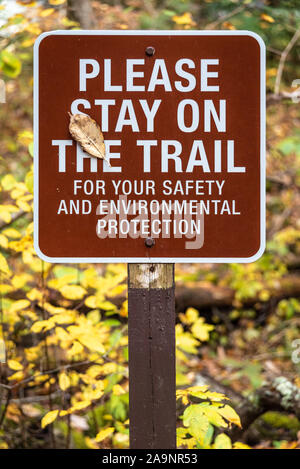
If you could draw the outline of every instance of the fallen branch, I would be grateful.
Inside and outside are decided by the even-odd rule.
[[[177,311],[185,311],[186,308],[191,307],[201,310],[213,307],[225,307],[232,306],[235,298],[235,290],[228,287],[222,287],[213,285],[209,285],[202,286],[200,283],[199,286],[192,288],[187,288],[179,285],[176,289],[176,307]],[[279,280],[278,286],[270,289],[272,301],[292,297],[300,297],[300,278],[296,275],[288,275]],[[250,307],[261,301],[258,296],[254,296],[240,300],[244,308],[245,307]]]
[[[205,26],[204,30],[212,30],[216,28],[219,24],[224,22],[240,13],[246,9],[248,7],[245,5],[240,5],[232,10],[231,12],[226,13],[218,18],[217,20]]]
[[[292,413],[299,419],[300,417],[300,389],[289,381],[287,378],[281,376],[274,379],[272,383],[264,385],[264,386],[256,390],[248,400],[243,399],[237,407],[236,405],[236,410],[240,417],[242,425],[242,428],[234,427],[227,432],[233,441],[241,438],[244,433],[256,419],[268,411],[276,411]]]
[[[300,27],[294,34],[284,50],[283,51],[281,55],[277,72],[274,91],[276,96],[279,94],[281,81],[285,63],[288,55],[300,37]]]
[[[1,221],[0,224],[0,230],[1,230],[9,226],[14,222],[28,213],[22,210],[18,211],[20,212],[13,213],[11,216],[11,220],[9,222]]]
[[[233,307],[236,292],[233,288],[214,285],[204,282],[200,282],[192,287],[188,287],[181,285],[176,286],[175,300],[177,312],[183,312],[189,307],[193,307],[199,311],[214,308],[224,308]],[[289,274],[278,280],[276,286],[272,288],[262,285],[262,289],[268,289],[270,292],[270,298],[272,302],[291,297],[300,297],[300,277],[295,274]],[[267,305],[268,301],[261,301],[258,295],[238,300],[242,307],[252,307],[258,303],[263,303]],[[56,290],[48,288],[47,301],[56,306],[60,306],[62,298],[59,292]],[[107,296],[107,299],[120,308],[126,299],[126,294],[122,294],[112,297]],[[79,301],[70,301],[69,309],[79,309],[84,312],[89,310],[81,299],[79,308]],[[24,294],[22,290],[17,290],[7,295],[7,297],[13,300],[18,300],[24,298]],[[295,256],[290,258],[291,268],[297,269],[300,262],[300,258]]]
[[[291,92],[269,93],[266,97],[266,105],[267,107],[287,99],[291,100],[296,103],[299,102],[300,98],[300,91],[298,87],[295,91]]]

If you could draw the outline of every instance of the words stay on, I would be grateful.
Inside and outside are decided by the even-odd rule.
[[[219,132],[226,132],[226,99],[218,99],[218,107],[214,102],[211,93],[220,93],[219,76],[219,59],[202,59],[195,61],[189,58],[183,58],[176,61],[173,72],[175,72],[175,80],[170,78],[170,65],[166,59],[155,59],[152,63],[151,75],[146,77],[149,73],[149,62],[145,70],[145,59],[127,59],[123,64],[126,76],[123,84],[116,84],[121,77],[120,64],[113,63],[114,74],[112,70],[112,60],[106,57],[101,64],[98,60],[81,58],[79,62],[79,90],[81,97],[73,100],[70,110],[72,114],[83,113],[94,106],[100,110],[100,126],[103,132],[111,131],[122,132],[124,126],[130,126],[133,133],[142,131],[151,132],[155,131],[155,119],[161,107],[162,99],[152,99],[157,89],[163,90],[168,95],[173,92],[185,94],[196,90],[200,93],[209,93],[208,99],[197,101],[193,99],[184,99],[177,105],[177,126],[183,132],[193,132],[200,129],[199,125],[203,125],[203,132],[211,132],[211,121],[213,120]],[[90,84],[95,80],[99,86],[99,94],[102,98],[91,100],[90,92],[88,95],[89,99],[85,99],[81,93],[88,92]],[[147,99],[138,99],[131,94],[135,92],[140,93],[146,92],[153,102],[149,104]],[[111,99],[110,92],[116,98],[122,92],[130,93],[130,99]],[[117,119],[112,123],[111,112],[112,108],[117,108]],[[141,109],[144,117],[137,119],[137,111],[140,115]],[[103,92],[109,98],[103,99]]]

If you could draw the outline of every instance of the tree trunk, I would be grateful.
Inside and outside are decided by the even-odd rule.
[[[70,20],[75,21],[79,23],[82,29],[94,29],[96,25],[94,19],[93,11],[92,6],[90,0],[67,0],[67,16]]]

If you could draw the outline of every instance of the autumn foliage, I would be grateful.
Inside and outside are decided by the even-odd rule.
[[[283,405],[265,408],[249,428],[242,429],[243,421],[234,397],[240,396],[239,404],[276,377],[285,376],[293,386],[287,399],[294,399],[299,382],[300,280],[299,276],[300,256],[299,192],[300,172],[299,98],[296,93],[300,74],[299,63],[300,9],[297,1],[256,1],[132,0],[92,2],[97,29],[249,29],[259,33],[267,44],[268,133],[267,138],[267,249],[263,257],[252,265],[178,265],[176,277],[177,293],[177,322],[178,446],[192,448],[299,448],[299,415]],[[32,63],[32,47],[37,36],[46,30],[79,28],[79,24],[67,14],[66,0],[51,0],[42,2],[13,2],[17,9],[10,9],[0,1],[0,75],[5,87],[5,102],[0,104],[1,135],[0,144],[1,163],[0,168],[0,360],[1,364],[0,399],[0,448],[127,448],[129,443],[128,408],[127,268],[125,264],[95,265],[53,265],[39,260],[33,248],[33,210]]]

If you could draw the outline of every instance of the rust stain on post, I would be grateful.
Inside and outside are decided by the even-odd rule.
[[[131,449],[176,449],[176,408],[175,385],[175,312],[174,275],[174,264],[129,264],[128,270],[129,282],[128,296],[129,306],[129,369],[130,445]]]

